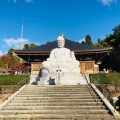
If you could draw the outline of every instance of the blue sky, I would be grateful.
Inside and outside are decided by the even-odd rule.
[[[22,45],[26,44],[25,43],[29,44],[33,43],[38,45],[46,43],[48,41],[53,41],[62,33],[64,33],[65,37],[68,39],[75,41],[80,41],[85,38],[85,37],[88,33],[91,36],[93,43],[97,42],[98,38],[105,38],[106,35],[109,34],[113,33],[112,29],[116,26],[120,24],[120,0],[0,0],[0,42],[1,40],[0,49],[0,55],[2,55],[6,54],[9,49],[12,48],[16,49],[20,49],[22,19],[23,17],[23,30]]]

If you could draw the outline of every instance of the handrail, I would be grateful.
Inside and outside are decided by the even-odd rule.
[[[92,79],[94,81],[94,83],[99,90],[104,96],[113,105],[114,108],[114,112],[115,112],[115,104],[113,100],[113,95],[111,93],[108,92],[106,88],[104,88],[102,85],[99,84],[94,78],[90,76],[90,79]],[[102,88],[100,89],[100,88]],[[102,89],[102,90],[101,90]]]
[[[88,83],[90,83],[90,80],[88,80],[89,76],[90,75],[86,72],[88,71],[85,71],[84,75],[87,82]]]

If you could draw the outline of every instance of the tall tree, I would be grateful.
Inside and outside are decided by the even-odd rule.
[[[94,46],[101,47],[106,47],[111,46],[103,39],[98,39],[97,43],[94,44]]]
[[[85,43],[89,45],[93,46],[93,45],[90,35],[87,35],[85,38]]]
[[[23,49],[25,49],[37,47],[37,45],[36,45],[32,43],[33,44],[25,44]]]
[[[111,34],[107,35],[104,41],[105,42],[110,46],[114,47],[113,48],[113,50],[112,50],[110,55],[107,60],[105,57],[102,64],[102,66],[107,66],[105,64],[109,62],[108,67],[108,68],[112,68],[110,69],[120,72],[120,25],[119,25],[113,29],[113,34]]]
[[[120,25],[116,26],[113,30],[112,28],[113,31],[113,34],[110,34],[106,36],[105,41],[112,46],[113,46],[114,49],[116,49],[120,47]]]
[[[20,60],[20,58],[14,53],[14,49],[12,48],[10,48],[7,53],[6,56],[7,57],[9,57],[14,60],[13,61],[14,64],[19,62]]]
[[[36,45],[32,43],[32,44],[29,45],[29,48],[33,48],[38,46]]]
[[[24,49],[28,49],[29,48],[29,44],[25,44],[24,47]]]
[[[8,56],[2,56],[0,59],[0,67],[3,68],[11,68],[9,67],[13,66],[14,62],[13,58],[12,58]]]
[[[12,58],[13,58],[13,53],[14,49],[12,48],[10,48],[7,53],[6,55]]]
[[[47,43],[46,44],[52,43],[50,42],[52,41],[47,41]]]

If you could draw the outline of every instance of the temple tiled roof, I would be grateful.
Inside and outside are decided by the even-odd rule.
[[[85,44],[80,43],[66,39],[65,42],[65,47],[69,49],[75,53],[77,60],[81,60],[82,59],[87,60],[88,58],[94,60],[92,59],[98,60],[96,59],[100,59],[102,58],[111,51],[112,47],[98,47],[92,46]],[[48,57],[52,49],[53,50],[54,48],[58,48],[57,41],[53,41],[53,42],[32,48],[25,49],[21,50],[14,50],[14,51],[18,56],[27,61],[29,59],[31,59],[31,61],[36,61],[34,60],[41,61],[46,60]],[[40,60],[37,60],[38,59]]]
[[[65,47],[71,50],[76,51],[82,51],[87,50],[88,51],[95,50],[99,50],[102,49],[100,50],[107,48],[111,48],[109,47],[99,47],[91,46],[89,45],[76,42],[66,39],[65,42]],[[31,53],[38,52],[42,51],[40,52],[45,51],[51,51],[53,49],[59,47],[57,45],[57,41],[52,41],[54,42],[50,42],[50,43],[35,47],[36,48],[31,48],[23,50],[19,50],[22,52],[30,52]]]

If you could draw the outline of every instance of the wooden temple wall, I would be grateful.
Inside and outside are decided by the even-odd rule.
[[[95,61],[80,61],[80,72],[83,74],[86,72],[90,74],[91,73],[98,73],[99,71],[99,66],[95,64]]]
[[[42,66],[41,62],[32,62],[31,65],[31,75],[39,75],[40,71],[40,70],[42,67]]]
[[[84,74],[86,72],[90,74],[93,73],[98,73],[99,71],[99,66],[95,64],[95,61],[80,61],[80,73]],[[41,62],[32,62],[31,65],[31,75],[39,75],[40,74],[40,70],[42,67],[42,66]]]

